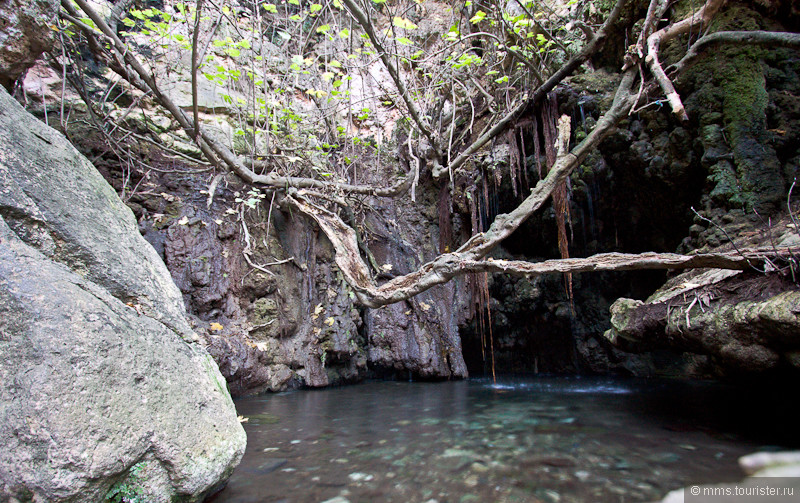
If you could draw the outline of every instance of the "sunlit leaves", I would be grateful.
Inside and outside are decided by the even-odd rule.
[[[417,29],[417,25],[405,18],[395,16],[393,19],[393,25],[399,28],[409,30],[413,30]]]
[[[465,53],[460,56],[452,65],[453,69],[459,69],[471,66],[479,66],[483,64],[482,58],[474,54],[470,53]]]
[[[469,21],[473,24],[477,24],[484,20],[486,18],[486,14],[483,10],[478,10],[475,14]]]

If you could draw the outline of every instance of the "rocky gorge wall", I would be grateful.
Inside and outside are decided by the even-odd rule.
[[[228,380],[234,395],[270,390],[278,391],[297,386],[323,386],[359,380],[371,375],[425,378],[467,377],[457,330],[467,312],[463,282],[457,281],[418,296],[412,300],[378,309],[367,309],[358,305],[334,262],[330,243],[308,220],[274,206],[270,211],[268,196],[254,192],[231,175],[220,177],[210,207],[207,203],[212,174],[183,176],[175,172],[145,179],[128,201],[138,218],[141,232],[158,250],[182,292],[197,331],[204,336],[208,348]],[[438,232],[435,200],[422,211],[411,202],[372,200],[376,212],[365,221],[375,273],[387,277],[410,272],[435,256],[438,249]],[[120,186],[119,174],[111,170],[105,172],[113,184]],[[427,189],[420,187],[418,198],[434,199]],[[380,183],[381,173],[374,173],[375,183]]]
[[[488,283],[493,348],[487,346],[489,326],[476,315],[474,290],[465,277],[409,301],[375,310],[358,306],[333,261],[330,243],[310,222],[273,203],[272,195],[254,190],[237,179],[192,162],[199,152],[178,142],[166,116],[152,109],[130,117],[158,133],[180,156],[142,148],[142,166],[122,167],[95,133],[74,121],[67,133],[90,156],[135,213],[142,234],[157,249],[181,291],[195,328],[220,366],[234,394],[341,383],[373,375],[425,378],[460,377],[485,371],[492,351],[500,372],[582,372],[711,376],[726,372],[713,352],[669,337],[671,343],[640,346],[612,344],[603,334],[611,327],[610,307],[618,297],[644,300],[668,279],[663,272],[597,273],[572,276],[574,297],[570,302],[561,277],[522,278],[494,275]],[[754,209],[765,219],[786,210],[783,200],[797,167],[797,60],[790,51],[731,47],[701,61],[676,82],[691,120],[680,123],[657,101],[631,115],[570,178],[570,248],[572,257],[610,251],[688,251],[722,246],[730,235],[766,232]],[[433,181],[429,166],[423,166],[415,204],[405,197],[394,200],[370,198],[364,202],[371,212],[349,215],[364,238],[363,252],[379,282],[410,271],[468,235],[472,215],[459,185],[452,195],[451,242],[442,244],[441,183]],[[619,78],[616,68],[598,66],[605,61],[621,59],[606,54],[597,56],[597,69],[584,68],[556,90],[559,112],[572,115],[575,141],[583,139],[609,105]],[[543,259],[559,257],[554,211],[548,209],[530,220],[494,253],[499,258]],[[474,166],[475,183],[492,176],[484,205],[492,215],[508,211],[518,203],[507,175],[488,175],[508,169],[509,145],[499,140]],[[711,29],[794,29],[796,17],[784,16],[780,25],[769,5],[739,2],[733,4]],[[361,123],[365,139],[395,142],[397,157],[375,159],[379,169],[360,174],[359,182],[381,184],[409,167],[402,153],[403,138],[387,130],[393,119]],[[202,118],[236,148],[238,139],[232,135],[234,112],[204,80],[199,98]],[[170,95],[185,111],[192,107],[184,61],[174,72]],[[33,70],[25,85],[44,94],[60,85],[45,67],[38,78]],[[530,154],[524,163],[530,180],[537,180],[536,159]],[[521,132],[528,155],[538,130]],[[680,39],[666,49],[668,65],[679,53]],[[669,14],[678,17],[687,6],[680,4]],[[625,50],[618,40],[610,44],[614,51]],[[785,280],[780,289],[795,288]]]

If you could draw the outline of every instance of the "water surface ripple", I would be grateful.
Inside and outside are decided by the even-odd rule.
[[[335,389],[298,391],[236,400],[238,412],[249,419],[244,425],[248,435],[247,453],[225,489],[212,500],[216,503],[291,502],[409,502],[450,503],[489,502],[630,502],[659,500],[668,491],[691,483],[739,480],[742,476],[736,464],[737,457],[756,450],[795,443],[783,430],[774,413],[747,403],[749,392],[717,384],[587,378],[539,377],[530,379],[480,380],[433,383],[371,382]]]

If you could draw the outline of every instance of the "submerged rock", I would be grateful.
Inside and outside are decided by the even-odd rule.
[[[226,481],[243,454],[246,439],[220,372],[185,320],[182,298],[154,249],[140,237],[133,216],[91,164],[60,135],[25,112],[5,91],[0,90],[0,359],[0,445],[0,499],[47,501],[96,501],[122,493],[139,496],[143,501],[200,501]]]

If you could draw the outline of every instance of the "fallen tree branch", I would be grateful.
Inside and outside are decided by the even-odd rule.
[[[777,258],[788,259],[793,254],[800,252],[800,248],[742,250],[740,254],[736,252],[687,255],[648,252],[639,254],[609,253],[599,254],[585,258],[556,259],[539,262],[514,261],[489,259],[478,261],[464,261],[460,265],[467,272],[500,272],[532,276],[554,273],[579,273],[583,272],[645,270],[712,268],[717,269],[746,270],[753,266],[764,265]]]

